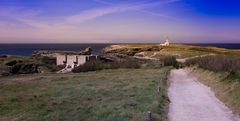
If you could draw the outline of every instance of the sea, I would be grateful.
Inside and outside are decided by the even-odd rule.
[[[99,54],[102,49],[108,46],[117,43],[114,43],[110,44],[0,44],[0,55],[12,55],[27,56],[31,56],[33,51],[42,50],[51,50],[68,51],[80,51],[88,47],[91,47],[93,51],[91,52],[94,54]],[[205,44],[207,43],[193,44],[189,43],[187,44],[198,46],[208,46],[224,48],[229,49],[240,49],[240,43],[234,44],[226,44],[220,43],[222,44],[217,43]]]
[[[88,47],[91,47],[92,49],[92,54],[99,54],[102,49],[110,45],[111,44],[0,44],[0,55],[12,55],[27,56],[31,56],[34,51],[42,50],[59,51],[79,51],[83,50]]]

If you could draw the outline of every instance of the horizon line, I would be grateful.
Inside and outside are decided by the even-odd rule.
[[[109,42],[110,43],[105,42],[107,43],[102,42],[104,43],[83,43],[85,42],[81,43],[73,43],[69,42],[71,43],[0,43],[1,44],[162,44],[160,43],[153,42],[147,43],[142,42],[136,43],[124,43],[126,42],[121,43]],[[215,43],[217,42],[211,43],[206,42],[200,43],[199,42],[193,43],[195,42],[191,43],[184,42],[181,42],[177,43],[169,43],[172,44],[240,44],[240,42],[221,42]]]

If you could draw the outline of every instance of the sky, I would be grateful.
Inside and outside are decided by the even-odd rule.
[[[156,43],[163,42],[166,37],[169,37],[171,42],[178,43],[240,43],[240,1],[236,0],[0,0],[0,43]]]

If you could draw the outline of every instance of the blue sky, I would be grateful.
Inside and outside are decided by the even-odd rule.
[[[122,42],[135,43],[143,42],[147,43],[154,42],[162,42],[166,36],[170,37],[171,41],[179,43],[183,42],[188,43],[216,43],[221,42],[233,43],[240,42],[240,1],[234,0],[0,0],[0,43],[89,43]]]

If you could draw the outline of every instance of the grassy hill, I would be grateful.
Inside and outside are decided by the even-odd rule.
[[[186,58],[209,54],[217,54],[226,55],[231,58],[233,56],[238,58],[240,55],[240,50],[230,50],[212,47],[204,47],[185,45],[173,45],[165,47],[155,44],[144,45],[140,44],[132,45],[113,45],[106,48],[102,51],[102,55],[114,55],[105,57],[117,58],[129,62],[129,57],[134,58],[133,56],[138,57],[145,57],[158,60],[143,61],[138,69],[114,69],[108,68],[108,71],[104,68],[100,71],[86,72],[63,74],[49,73],[29,74],[25,74],[25,67],[31,65],[37,65],[47,72],[51,72],[51,70],[56,70],[55,60],[47,58],[38,58],[15,56],[0,58],[0,73],[8,72],[15,66],[20,67],[16,75],[0,77],[0,120],[10,120],[39,121],[65,120],[96,121],[100,120],[109,121],[129,121],[131,120],[136,121],[143,120],[145,111],[152,111],[154,120],[166,120],[167,106],[168,106],[167,89],[168,84],[167,77],[171,67],[165,67],[160,63],[161,59],[168,61],[176,60],[176,58]],[[240,98],[239,82],[238,78],[234,77],[228,72],[215,72],[196,68],[190,71],[198,76],[203,83],[213,88],[218,97],[230,107],[234,111],[239,114]],[[217,59],[210,59],[215,63],[219,64]],[[113,63],[113,65],[122,65],[122,63]],[[156,91],[158,86],[160,86],[160,92]],[[174,58],[166,58],[166,56],[174,56]],[[86,66],[91,68],[92,64]]]
[[[144,112],[151,111],[155,120],[165,120],[168,100],[167,95],[167,84],[166,80],[170,67],[158,69],[125,69],[107,70],[75,74],[45,74],[23,75],[19,75],[8,77],[0,78],[0,120],[39,121],[67,120],[90,121],[100,121],[98,120],[107,121],[139,121],[144,119]],[[160,92],[157,91],[157,86],[160,86]],[[160,79],[164,79],[161,82]]]
[[[125,45],[113,45],[111,46],[106,48],[103,52],[106,53],[121,53],[131,55],[135,55],[141,53],[145,55],[146,56],[151,56],[156,58],[160,58],[163,56],[169,55],[174,56],[178,58],[183,58],[196,56],[208,54],[223,54],[233,56],[240,56],[240,50],[232,50],[220,48],[212,47],[205,47],[188,45],[178,44],[173,44],[169,46],[164,46],[164,47],[157,44],[127,44]]]
[[[206,47],[186,45],[174,44],[170,46],[163,47],[155,44],[143,45],[114,45],[106,48],[105,53],[119,53],[136,56],[161,59],[165,56],[174,56],[179,59],[184,59],[188,60],[182,65],[189,66],[189,71],[197,76],[201,82],[211,87],[214,91],[217,97],[222,101],[236,113],[240,115],[240,83],[239,78],[240,70],[240,58],[239,60],[240,54],[240,50],[232,50],[220,48],[212,47]]]

